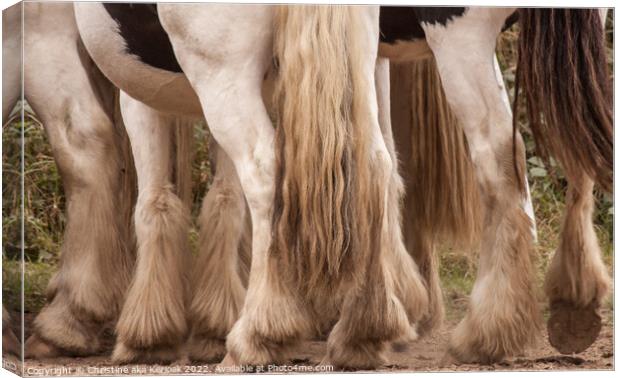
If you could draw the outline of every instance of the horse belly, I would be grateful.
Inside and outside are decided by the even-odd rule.
[[[76,19],[81,37],[87,50],[99,68],[112,83],[132,97],[162,112],[193,116],[202,116],[202,110],[197,96],[177,63],[169,41],[159,21],[155,5],[143,4],[108,4],[83,2],[74,4]]]
[[[427,58],[432,56],[432,52],[424,39],[419,39],[417,40],[413,40],[407,41],[399,40],[393,43],[388,43],[380,42],[378,53],[381,57],[387,58],[396,63],[413,61]]]
[[[430,57],[432,52],[427,44],[423,24],[438,24],[445,27],[452,20],[465,14],[466,8],[438,7],[404,7],[382,6],[380,10],[380,33],[379,55],[389,59],[394,62],[404,62],[413,61]]]

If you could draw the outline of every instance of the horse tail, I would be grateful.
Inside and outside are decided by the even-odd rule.
[[[369,46],[362,46],[362,38],[369,35],[363,26],[361,10],[357,7],[337,6],[295,6],[279,6],[275,16],[274,54],[279,67],[274,97],[278,121],[275,138],[276,152],[276,189],[273,216],[273,238],[271,252],[281,272],[284,266],[291,273],[290,277],[307,293],[319,287],[332,286],[347,273],[359,274],[356,267],[364,265],[365,257],[358,255],[370,249],[368,240],[373,237],[369,217],[383,216],[382,200],[370,199],[369,188],[373,185],[369,155],[369,128],[365,123],[371,118],[364,99],[373,84],[363,74],[362,62]]]
[[[447,103],[434,57],[405,64],[393,64],[391,69],[392,107],[392,125],[401,161],[401,171],[406,182],[404,233],[406,237],[418,237],[421,232],[433,239],[446,238],[455,243],[472,245],[480,231],[480,203],[477,184],[464,133]]]
[[[191,172],[193,157],[193,132],[194,121],[179,117],[175,117],[171,124],[174,143],[172,151],[173,157],[173,178],[176,193],[185,205],[191,211],[193,202],[192,191],[192,179]]]
[[[515,119],[517,114],[519,86],[523,85],[529,122],[540,155],[546,158],[553,154],[568,170],[585,172],[605,190],[611,191],[613,183],[613,134],[611,81],[607,71],[607,64],[601,15],[597,9],[570,9],[524,8],[519,11],[521,30],[519,45],[519,60],[517,72],[517,84],[514,109]]]

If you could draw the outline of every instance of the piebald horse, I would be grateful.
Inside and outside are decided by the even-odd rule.
[[[497,359],[503,357],[504,355],[509,355],[518,351],[527,344],[528,338],[534,333],[532,331],[535,327],[531,327],[530,323],[524,323],[533,320],[529,316],[535,316],[529,313],[527,311],[523,314],[522,313],[510,314],[512,316],[516,317],[514,319],[520,322],[517,324],[522,325],[522,327],[513,327],[518,329],[513,329],[512,323],[509,322],[513,319],[503,319],[500,317],[497,324],[488,324],[489,328],[480,329],[480,333],[476,335],[471,335],[472,330],[470,329],[468,330],[466,326],[479,322],[485,321],[485,316],[498,315],[492,311],[496,311],[509,309],[514,309],[515,304],[525,303],[529,306],[533,305],[531,302],[527,303],[529,300],[533,300],[531,294],[530,286],[532,283],[527,281],[527,272],[531,267],[529,266],[529,260],[527,259],[527,248],[521,249],[522,245],[517,245],[518,248],[510,248],[512,246],[509,245],[505,247],[499,246],[500,248],[494,248],[495,250],[489,250],[486,259],[483,253],[483,262],[485,259],[488,261],[490,260],[498,265],[486,264],[486,272],[485,271],[484,263],[481,271],[481,275],[474,291],[474,303],[472,303],[472,308],[467,318],[464,321],[460,328],[461,332],[459,340],[459,331],[457,330],[456,337],[453,341],[453,351],[455,351],[457,355],[466,361],[467,359]],[[180,72],[180,71],[175,71],[177,67],[173,67],[172,65],[164,68],[158,66],[159,62],[149,61],[148,52],[143,52],[142,54],[134,54],[136,50],[126,50],[132,48],[131,42],[121,46],[122,48],[120,50],[119,45],[116,46],[107,45],[103,46],[99,44],[96,44],[93,46],[92,41],[89,50],[105,74],[108,75],[115,84],[118,85],[123,89],[127,89],[130,94],[132,90],[140,91],[139,85],[144,85],[148,87],[151,83],[154,87],[157,87],[158,90],[153,91],[153,88],[148,88],[145,91],[137,94],[135,92],[131,95],[144,101],[165,111],[176,111],[177,113],[192,114],[192,111],[187,109],[187,104],[191,104],[192,99],[195,99],[195,96],[192,96],[191,91],[188,92],[176,92],[184,85],[182,75],[177,75],[176,77],[170,74],[172,72]],[[442,55],[437,52],[447,48],[434,45],[428,37],[429,34],[429,30],[432,31],[435,27],[441,31],[445,32],[450,29],[456,27],[457,21],[461,19],[465,20],[468,16],[471,17],[478,14],[478,18],[474,17],[473,20],[478,19],[479,22],[482,19],[486,21],[493,20],[492,11],[491,10],[486,10],[487,13],[485,17],[480,16],[479,12],[485,13],[485,10],[482,9],[457,10],[456,13],[447,16],[445,15],[435,15],[435,18],[427,18],[426,20],[419,16],[417,16],[424,21],[410,22],[410,24],[423,27],[413,28],[418,34],[421,30],[426,33],[428,46],[430,46],[438,61],[441,73],[442,59],[439,58]],[[507,269],[509,279],[514,277],[518,281],[520,277],[521,279],[517,284],[517,289],[516,298],[499,298],[504,301],[496,304],[478,303],[475,302],[476,289],[478,289],[478,299],[485,300],[486,293],[484,291],[485,288],[480,288],[481,284],[480,279],[485,277],[484,276],[491,276],[491,278],[485,278],[488,281],[492,278],[494,270],[496,273],[502,269]],[[592,286],[599,290],[596,292],[585,292],[577,288],[578,294],[577,295],[584,295],[585,301],[589,301],[588,304],[598,301],[604,295],[606,280],[607,279],[606,273],[603,267],[602,270],[595,269],[589,272],[577,272],[577,276],[574,275],[570,279],[574,279],[573,285],[581,286]],[[147,349],[143,350],[144,354],[135,358],[144,358],[148,351],[153,352],[152,355],[157,357],[156,358],[162,358],[163,352],[161,347],[163,344],[166,347],[172,346],[168,342],[167,336],[164,331],[169,329],[141,329],[147,333],[156,333],[157,335],[151,335],[151,340],[148,340],[145,343],[144,340],[130,340],[130,343],[137,343],[137,345],[141,345],[142,349]],[[602,267],[602,264],[600,264],[600,258],[596,253],[597,252],[596,240],[593,239],[593,233],[589,233],[591,228],[591,223],[588,229],[588,212],[591,211],[591,204],[585,203],[585,208],[580,209],[579,216],[586,222],[585,226],[578,224],[577,227],[585,227],[584,229],[575,230],[576,232],[574,233],[580,237],[584,236],[590,238],[588,239],[591,242],[593,240],[594,244],[589,244],[588,246],[590,250],[574,251],[578,253],[582,253],[585,259],[592,260],[594,263],[593,267]],[[112,66],[106,66],[106,60],[104,59],[100,55],[98,59],[96,51],[102,53],[105,51],[105,48],[113,47],[108,51],[119,53],[119,55],[125,55],[125,60],[119,60],[133,65],[123,66],[136,75],[141,74],[145,76],[135,76],[134,78],[149,79],[135,85],[134,87],[126,83],[131,83],[129,76],[133,76],[126,73],[116,73],[112,71]],[[406,310],[409,310],[406,313],[409,316],[409,321],[414,322],[418,319],[415,316],[416,312],[414,307],[418,306],[423,307],[423,301],[421,297],[417,298],[415,296],[408,297],[404,294],[411,294],[406,292],[407,287],[405,285],[404,290],[398,291],[400,283],[402,285],[402,281],[399,282],[399,280],[403,280],[402,276],[397,274],[395,279],[397,287],[396,290],[398,299],[393,299],[393,304],[396,304],[396,310],[398,310],[398,300],[404,305]],[[125,29],[131,29],[130,24],[123,24],[122,18],[124,13],[122,12],[106,9],[106,12],[108,17],[95,22],[94,25],[84,26],[82,29],[86,28],[93,27],[93,30],[97,29],[99,26],[101,29],[98,30],[103,31],[107,30],[106,27],[114,26],[114,24],[105,25],[106,20],[114,19],[119,26],[115,29],[113,35],[120,36],[123,38],[123,25],[125,25]],[[403,35],[398,35],[392,41],[389,41],[389,36],[386,36],[385,32],[382,35],[384,43],[381,50],[385,51],[387,48],[388,51],[391,46],[388,45],[399,45],[404,41],[405,43],[413,39],[418,39],[418,41],[410,44],[413,45],[414,50],[420,47],[424,50],[425,48],[423,40],[424,34],[421,35],[410,34],[404,38]],[[484,138],[489,138],[489,135],[478,135],[478,133],[471,130],[468,132],[467,126],[464,131],[467,133],[468,140],[470,144],[470,148],[474,144],[474,146],[477,146],[476,142],[480,142],[480,145],[485,146],[487,149],[481,148],[481,151],[479,151],[472,149],[472,157],[476,163],[476,152],[483,154],[488,151],[489,147],[493,151],[497,146],[489,145],[489,140],[484,140]],[[477,174],[485,180],[485,184],[483,187],[483,195],[496,201],[498,201],[494,193],[485,193],[485,188],[488,191],[490,186],[490,189],[500,189],[507,185],[501,179],[499,183],[496,182],[488,183],[488,177],[485,177],[485,174],[489,174],[489,172],[485,172],[485,170],[489,170],[489,167],[481,167],[480,159],[476,165],[478,169],[479,173]],[[384,142],[389,151],[392,161],[395,161],[394,157],[393,143],[390,138],[390,130],[386,125],[389,125],[389,113],[386,115],[385,110],[382,111],[379,109],[379,120],[381,121],[381,131],[383,132]],[[348,361],[347,363],[339,363],[337,357],[341,357],[348,352],[350,356],[352,352],[346,350],[346,342],[344,344],[344,347],[341,344],[340,349],[337,348],[339,346],[334,344],[333,342],[331,344],[331,361],[338,364],[347,365],[347,366],[363,366],[358,364],[360,358]],[[178,106],[186,106],[186,108],[177,108],[171,97],[169,101],[162,101],[158,103],[157,96],[162,94],[159,90],[160,88],[167,88],[168,89],[160,91],[166,93],[166,90],[170,90],[169,93],[184,93],[187,94],[187,97],[177,96],[177,100],[183,97],[183,99],[187,101],[177,101],[177,102],[184,102]],[[269,354],[270,358],[276,359],[278,352],[281,352],[283,346],[287,345],[281,339],[273,338],[275,335],[269,335],[269,334],[254,334],[255,337],[261,338],[261,337],[271,341],[278,341],[281,342],[279,346],[276,342],[269,351],[261,351]],[[200,6],[200,12],[205,16],[210,13],[216,19],[208,18],[212,23],[219,24],[217,13],[220,12],[220,16],[230,14],[225,11],[231,9],[230,7],[220,8],[212,6]],[[377,351],[380,350],[380,342],[391,338],[384,334],[380,336],[385,336],[385,340],[380,337],[376,339],[373,338],[378,336],[377,335],[367,335],[367,338],[362,340],[368,342],[369,340],[380,340],[369,344],[373,346],[355,354],[359,355],[365,352],[371,356],[377,357]],[[165,256],[166,253],[170,252],[166,248],[178,248],[178,245],[171,246],[164,245],[159,247],[163,248],[162,250],[158,250],[157,248],[152,248],[153,250],[149,251],[140,250],[139,256],[144,256],[143,259],[154,259],[153,256],[150,257],[145,254],[153,254],[155,255],[164,252],[164,258],[170,258],[170,256]],[[383,77],[383,86],[379,86],[377,92],[379,98],[379,104],[381,104],[383,109],[389,109],[389,96],[386,103],[386,94],[389,95],[389,88],[386,93],[385,77]],[[387,209],[391,210],[387,216],[387,221],[391,229],[392,227],[398,228],[398,213],[392,210],[399,207],[388,204]],[[120,358],[127,357],[128,353],[122,353],[130,351],[130,348],[127,348],[127,345],[123,345],[123,332],[119,324],[119,338],[121,341],[118,346],[116,356]],[[183,66],[183,60],[180,56],[177,46],[183,46],[182,40],[174,39],[175,31],[170,31],[175,29],[168,29],[169,35],[177,55],[182,67]],[[143,308],[135,308],[135,303],[134,303],[134,308],[131,309],[133,311],[148,311],[150,309],[153,309],[153,306],[155,306],[155,310],[171,305],[167,303],[145,303]],[[449,85],[446,85],[445,75],[449,75],[450,73],[442,72],[442,79],[446,88],[446,94],[451,104],[455,109],[463,126],[463,114],[458,114],[458,106],[455,106],[453,97],[451,101],[451,93],[448,91]],[[497,226],[497,219],[502,220],[505,215],[501,213],[502,207],[501,206],[496,210],[494,209],[498,205],[494,202],[492,204],[486,204],[489,205],[489,209],[494,209],[493,211],[498,213],[494,217],[499,217],[499,218],[494,218],[494,226]],[[329,314],[329,305],[311,303],[311,305],[307,307],[314,307],[315,312],[318,307],[321,315]],[[517,265],[517,266],[502,265],[501,259],[518,256],[517,261],[523,265]],[[377,76],[379,80],[377,82],[381,83],[381,72],[385,74],[387,68],[385,61],[381,61],[377,64]],[[409,267],[413,264],[410,261],[405,259],[402,254],[398,255],[398,252],[402,250],[402,247],[396,246],[393,251],[389,250],[390,248],[385,249],[385,253],[396,252],[394,255],[397,256],[398,259],[404,259]],[[390,185],[393,188],[398,186],[398,175],[394,167],[390,170],[393,173],[389,179],[391,181],[385,185]],[[496,111],[501,113],[501,106],[504,106],[504,110],[506,110],[504,103],[500,102],[495,104],[501,104],[500,109],[495,109],[483,103],[476,105],[481,106],[478,109],[486,109],[492,113]],[[570,293],[560,293],[555,296],[570,303],[576,303],[575,298],[570,296]],[[483,99],[490,94],[486,92],[492,92],[492,86],[487,87],[475,88]],[[377,315],[380,318],[380,322],[388,322],[389,317],[380,317],[385,316],[386,309],[378,305]],[[511,157],[506,151],[495,151],[495,154],[501,163],[502,159],[510,161]],[[243,362],[252,362],[252,363],[262,362],[259,354],[253,356],[244,355],[241,357],[246,358],[247,361],[242,359]],[[500,126],[497,127],[501,129],[505,128],[506,125],[505,122],[496,122],[499,121],[506,121],[502,118],[496,118],[497,114],[489,114],[493,116],[491,119],[494,123],[498,123]],[[522,227],[520,225],[517,229],[521,235],[517,236],[527,239],[526,235],[529,235],[528,226]],[[502,172],[501,169],[506,170],[506,175],[510,175],[508,168],[511,164],[499,165],[499,167],[494,167],[497,169],[495,172]],[[250,326],[260,327],[260,321],[269,321],[268,319],[246,320],[246,322],[254,322],[254,324],[250,323]],[[260,12],[258,13],[264,16],[272,11],[273,8],[259,7]],[[165,312],[159,313],[164,319],[156,319],[159,320],[180,320],[177,318],[166,317],[171,314]],[[163,209],[168,210],[168,203],[155,201],[159,210],[162,210],[159,206],[163,206]],[[238,329],[242,330],[237,332],[237,336],[244,336],[244,331],[247,333],[247,329],[244,329],[238,325],[235,326]],[[501,29],[506,17],[504,17],[498,27],[498,30],[495,30],[493,27],[489,27],[489,32],[494,31],[497,33],[499,29]],[[172,18],[172,20],[179,16],[179,11],[176,12],[169,8],[167,10],[172,11],[169,14]],[[81,31],[87,46],[89,46],[88,31],[84,33],[84,30]],[[160,123],[164,122],[159,118],[166,118],[161,116],[153,118],[151,114],[151,120],[159,122],[152,122],[152,124]],[[177,36],[182,35],[188,37],[187,30],[176,30]],[[138,105],[140,104],[133,104],[132,106],[138,106],[133,108],[133,107],[131,113],[139,113],[141,108]],[[500,88],[500,93],[502,93],[501,80],[498,80],[493,76],[494,80],[496,80],[494,85]],[[232,7],[234,11],[233,13],[241,12],[241,14],[245,14],[244,8]],[[125,34],[124,37],[128,41],[133,40],[134,48],[138,49],[139,43],[136,45],[135,39],[131,38],[131,39],[126,38],[130,34]],[[570,270],[571,266],[561,265],[561,263],[558,268],[560,271]],[[242,97],[247,96],[250,93],[256,95],[256,91],[250,91],[250,89],[244,86],[243,88],[249,91],[247,93],[244,92]],[[410,271],[408,274],[405,270],[405,278],[409,277],[409,278],[413,277],[410,281],[415,281],[415,275],[412,275]],[[398,266],[398,264],[385,264],[388,270]],[[236,341],[242,346],[250,341],[241,339]],[[166,159],[166,152],[159,150],[163,156],[158,156],[157,159]],[[133,280],[139,279],[139,273],[140,273],[140,257],[138,261],[138,274]],[[131,14],[131,6],[121,6],[127,8],[125,10],[126,14]],[[172,293],[178,297],[182,291],[181,287],[174,287],[180,291]],[[239,299],[232,296],[234,304],[233,305],[239,306]],[[399,238],[400,231],[391,233],[394,238]],[[285,321],[288,310],[283,310],[283,315],[280,315]],[[490,236],[488,230],[485,232],[486,238],[497,237],[497,235]],[[341,342],[344,340],[337,338],[332,334],[330,338],[332,341],[335,339]],[[562,253],[562,249],[559,252],[558,255],[560,255],[559,259],[561,261],[563,257],[561,256],[569,253]],[[137,291],[135,282],[130,291],[130,297],[131,298],[131,291]],[[267,333],[276,331],[275,329],[261,329]],[[148,141],[142,137],[137,141],[146,143],[148,145]],[[484,159],[487,166],[490,165],[488,155],[485,155],[487,157]],[[216,73],[223,74],[219,70],[227,71],[226,68],[219,68],[219,70],[215,70]],[[491,49],[489,61],[493,63],[492,46]],[[523,199],[523,203],[518,206],[522,206],[527,203],[525,193]],[[233,117],[235,121],[239,121],[239,117],[242,115],[237,114]],[[123,320],[123,315],[128,316],[125,310],[123,310],[123,314],[121,315],[121,325]],[[282,69],[284,63],[281,59],[278,62],[280,66],[279,68]],[[154,55],[156,57],[163,57],[165,58],[166,54],[157,54]],[[255,259],[257,255],[256,244],[253,252]],[[389,278],[386,281],[386,288],[389,292]],[[494,286],[497,290],[497,282],[491,282],[490,285]],[[161,79],[163,76],[165,79],[171,79],[158,82],[155,79]],[[385,25],[383,22],[386,18],[382,16],[382,31]],[[481,36],[472,35],[471,38],[474,39],[481,38]],[[364,287],[364,285],[361,285],[365,290],[373,290],[373,288]],[[126,103],[132,104],[132,99],[126,99]],[[340,303],[330,304],[333,307],[338,307]],[[370,364],[376,363],[377,359],[371,359]],[[131,122],[128,122],[128,130],[132,128]],[[501,131],[494,134],[504,135],[504,131]],[[80,11],[78,6],[78,21],[80,20]],[[192,83],[190,74],[189,76],[191,85],[195,87],[196,85]],[[148,155],[149,151],[141,151],[145,155]],[[292,159],[289,160],[293,162],[296,161],[294,154]],[[138,229],[138,240],[140,244],[140,233]],[[229,318],[228,323],[234,323],[235,319],[230,320]],[[250,291],[252,290],[252,280],[250,280]],[[289,161],[286,157],[281,162],[286,162]],[[231,341],[232,339],[229,337],[229,345],[235,341]],[[394,52],[386,52],[385,55],[393,54]],[[502,205],[503,204],[501,198],[499,199],[499,204]],[[166,232],[159,230],[161,236]],[[399,244],[401,242],[398,240],[395,241],[394,244]],[[486,122],[490,122],[490,120],[486,118],[483,119]],[[138,161],[138,170],[142,169]],[[394,196],[389,196],[388,200],[389,202]],[[308,287],[302,286],[304,289],[310,291]],[[451,62],[446,62],[444,59],[443,63],[446,65]],[[181,6],[180,13],[185,12]],[[240,95],[238,92],[233,91],[233,94]],[[334,272],[327,271],[328,276]],[[85,14],[88,14],[88,9],[84,10]],[[202,316],[210,317],[210,314],[206,314]],[[246,198],[248,199],[253,197],[247,197],[248,194],[246,191]],[[347,303],[347,298],[345,296],[344,303]],[[422,12],[417,13],[422,15],[423,9],[419,9]],[[125,30],[125,33],[131,33],[131,30],[130,31]],[[154,34],[151,35],[152,38],[157,38]],[[236,57],[238,57],[237,53],[231,55]],[[205,107],[212,102],[206,102]],[[486,240],[486,243],[492,243],[492,241]],[[295,283],[295,277],[290,278]],[[159,323],[158,325],[165,326],[166,324]],[[166,6],[159,6],[161,10],[162,7],[166,9]],[[233,84],[232,89],[240,89],[235,87]],[[187,74],[187,70],[183,68],[183,71]],[[224,118],[231,118],[230,116],[223,116]],[[134,142],[134,150],[140,147],[136,147]],[[128,339],[137,335],[130,335]],[[482,138],[482,141],[473,137]],[[122,81],[123,76],[127,82]],[[507,306],[507,307],[501,308],[500,305]],[[164,240],[169,240],[169,235]],[[253,273],[255,276],[254,269],[256,268],[253,266]],[[225,27],[226,25],[219,25],[220,27]],[[208,111],[205,110],[208,119]],[[162,141],[162,146],[165,144],[165,141]],[[485,241],[483,237],[483,249]],[[570,249],[572,246],[564,246]],[[342,324],[342,318],[338,324]],[[234,348],[231,348],[231,352],[234,352]],[[524,287],[519,286],[519,284],[523,284]],[[336,302],[343,299],[338,298]],[[253,35],[252,38],[259,38]],[[133,52],[129,55],[126,52]],[[469,98],[476,96],[469,95]],[[490,135],[495,138],[497,135]],[[161,196],[158,197],[158,200],[161,200]],[[494,232],[497,232],[497,228],[494,229]],[[509,281],[508,284],[512,284],[512,281]],[[509,287],[505,289],[515,289]],[[301,313],[304,309],[299,309]],[[348,339],[346,337],[344,339],[345,342]],[[359,343],[355,347],[360,347]],[[259,359],[252,359],[252,357],[255,357]],[[139,8],[139,6],[134,6],[135,8]],[[162,20],[165,20],[165,17],[162,17]],[[116,58],[110,58],[111,61]],[[161,83],[165,83],[166,85],[161,85]],[[157,151],[151,151],[151,154]],[[561,277],[562,279],[566,279],[566,277]],[[343,313],[341,316],[343,316],[347,314]],[[248,316],[245,315],[245,318],[248,319]],[[288,326],[292,326],[293,324],[288,324]],[[254,230],[255,236],[257,231]],[[598,261],[599,264],[597,266],[596,262]],[[166,26],[166,22],[164,22],[164,26]],[[415,267],[413,267],[413,271],[415,271]],[[93,14],[96,14],[96,9]],[[484,83],[484,80],[481,81],[481,83]],[[473,111],[469,110],[470,114]],[[469,118],[465,117],[466,121]],[[227,157],[224,155],[224,160]],[[241,303],[244,300],[241,298]],[[130,315],[140,316],[135,314]],[[509,114],[509,107],[507,110]],[[254,156],[250,158],[257,158]],[[277,336],[284,336],[281,334]],[[364,336],[361,334],[357,336]],[[490,226],[487,224],[488,229]],[[160,17],[163,15],[160,13]],[[173,22],[172,25],[176,25]],[[495,37],[493,37],[493,43]],[[120,41],[122,42],[123,40],[122,38]],[[118,42],[118,40],[112,42]],[[94,49],[95,51],[94,53],[92,50]],[[197,90],[200,95],[200,91]],[[152,113],[152,110],[148,109]],[[131,131],[129,131],[131,137]],[[250,207],[252,209],[252,203]],[[255,206],[259,206],[256,203]],[[179,232],[177,235],[183,232]],[[509,256],[503,256],[505,254]],[[566,295],[563,298],[562,295]],[[155,314],[159,314],[156,311]],[[503,320],[505,323],[501,323]],[[171,278],[173,281],[174,277]],[[487,285],[490,283],[486,282]],[[129,18],[130,21],[132,17]],[[484,76],[484,74],[479,75]],[[499,98],[501,99],[501,94]],[[176,110],[170,108],[175,108]],[[467,111],[465,114],[467,116]],[[212,122],[210,121],[210,126]],[[474,133],[472,137],[472,132]],[[499,140],[504,140],[500,138]],[[299,211],[298,209],[293,209]],[[585,218],[583,215],[585,213]],[[509,232],[505,230],[504,232]],[[152,236],[146,235],[148,237]],[[169,278],[164,276],[164,278]],[[146,278],[147,281],[149,277]],[[126,308],[128,304],[125,305]],[[255,339],[251,341],[256,341]],[[107,8],[109,5],[106,5]],[[499,16],[496,17],[499,19]],[[465,24],[466,27],[468,24]],[[264,33],[266,30],[263,30]],[[394,59],[394,56],[391,57]],[[141,70],[138,70],[139,67]],[[160,83],[158,86],[157,83]],[[229,91],[231,88],[228,88]],[[260,93],[260,90],[257,92]],[[256,150],[253,151],[256,153]],[[493,170],[490,170],[491,173]],[[153,177],[150,177],[151,180]],[[507,180],[510,183],[510,180]],[[527,222],[524,222],[525,225]],[[508,241],[509,244],[511,241]],[[574,256],[574,253],[571,256]],[[351,272],[352,275],[354,272]],[[482,291],[482,294],[479,293]]]
[[[390,189],[399,185],[387,117],[381,117],[377,104],[388,104],[388,91],[374,88],[373,81],[387,83],[387,60],[377,60],[378,7],[287,7],[159,4],[156,10],[179,67],[153,68],[128,52],[135,38],[122,38],[132,30],[123,20],[132,12],[112,5],[76,4],[77,23],[86,48],[105,75],[126,93],[121,100],[138,174],[139,197],[136,212],[138,267],[117,326],[118,338],[114,356],[122,362],[148,350],[157,356],[172,352],[187,327],[183,314],[183,253],[185,210],[169,189],[165,138],[158,125],[166,112],[205,115],[213,135],[234,165],[250,209],[253,231],[252,264],[247,293],[240,315],[226,338],[229,357],[239,363],[259,364],[283,360],[285,352],[297,340],[330,329],[326,361],[338,366],[371,367],[379,363],[384,341],[415,337],[414,325],[423,315],[428,302],[417,269],[403,247],[395,202]],[[484,219],[479,277],[472,294],[471,310],[453,334],[451,351],[462,360],[496,360],[519,352],[535,338],[538,319],[530,255],[533,245],[531,223],[523,207],[528,198],[523,183],[524,144],[513,133],[511,112],[493,54],[496,37],[515,10],[507,8],[468,8],[447,15],[432,9],[415,9],[409,25],[418,25],[437,62],[446,96],[467,137],[486,211]],[[522,29],[519,83],[524,86],[533,133],[565,166],[569,175],[591,176],[609,190],[612,170],[611,114],[598,10],[548,10],[520,9]],[[550,274],[558,276],[549,286],[552,302],[596,307],[609,283],[599,256],[586,265],[593,279],[574,282],[575,274],[565,274],[571,254],[561,249]],[[278,72],[275,101],[277,125],[274,131],[261,96],[261,83],[275,58]],[[544,59],[565,63],[556,68]],[[559,306],[559,312],[570,310],[570,306]]]
[[[163,112],[205,117],[214,138],[232,161],[249,207],[252,223],[252,263],[246,296],[240,314],[226,338],[226,349],[234,361],[247,365],[286,361],[286,353],[296,341],[329,331],[327,361],[337,366],[372,367],[380,363],[384,341],[415,338],[415,323],[427,308],[425,290],[414,263],[404,248],[398,225],[388,225],[388,186],[395,167],[386,146],[378,120],[376,92],[374,88],[379,7],[292,7],[159,4],[156,9],[182,73],[149,67],[128,53],[118,26],[127,10],[111,4],[75,4],[77,24],[86,48],[104,74],[122,90],[121,107],[136,166],[139,192],[135,213],[138,256],[134,278],[118,322],[114,360],[123,362],[139,358],[176,359],[179,345],[189,329],[185,318],[187,258],[187,211],[169,186],[167,137],[159,123],[168,116]],[[278,69],[276,92],[278,126],[274,129],[261,96],[262,81],[276,55]],[[239,285],[239,279],[231,274],[229,285]],[[400,269],[397,283],[393,270]],[[234,299],[224,304],[239,306]]]

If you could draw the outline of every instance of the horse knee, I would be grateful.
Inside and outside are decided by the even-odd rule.
[[[77,121],[67,116],[67,120],[45,123],[57,164],[68,185],[74,184],[78,186],[96,186],[101,184],[103,178],[107,178],[121,173],[121,167],[122,159],[119,146],[122,142],[116,132],[113,124],[109,119],[101,117],[93,117],[84,121]]]

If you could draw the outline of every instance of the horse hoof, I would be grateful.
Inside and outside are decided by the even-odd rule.
[[[217,365],[217,369],[222,371],[234,368],[239,365],[235,359],[229,354],[231,353],[227,353],[221,362]]]
[[[550,304],[550,316],[547,324],[549,340],[551,345],[562,354],[570,354],[579,353],[587,349],[597,338],[600,332],[602,325],[601,318],[597,310],[599,306],[593,303],[585,307],[579,307],[569,302],[563,301],[556,301]]]
[[[6,328],[3,332],[2,339],[2,346],[3,352],[7,353],[12,355],[19,356],[21,351],[21,344],[11,329]]]
[[[164,364],[170,364],[177,361],[182,357],[178,347],[174,346],[162,346],[145,349],[132,348],[122,342],[118,342],[114,349],[112,356],[112,362],[119,365],[133,363]]]
[[[226,351],[225,340],[210,338],[206,338],[200,339],[195,336],[191,338],[188,348],[188,353],[190,361],[213,362],[221,361],[226,356]]]
[[[460,361],[451,353],[447,351],[441,356],[440,361],[440,366],[444,367],[451,366],[457,366],[461,364],[461,361]]]
[[[407,342],[405,341],[395,341],[391,343],[391,348],[393,352],[399,353],[403,353],[408,351],[409,350],[409,346]]]
[[[25,358],[33,358],[37,359],[44,358],[53,358],[62,355],[61,350],[53,345],[45,341],[35,334],[32,334],[27,340],[25,344]]]

